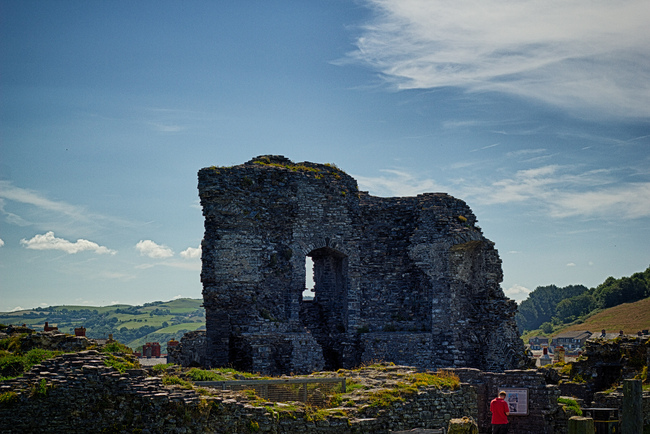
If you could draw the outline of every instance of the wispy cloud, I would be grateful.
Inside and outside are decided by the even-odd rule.
[[[133,226],[133,223],[120,218],[98,214],[88,211],[85,207],[71,204],[64,201],[51,200],[40,192],[15,186],[11,181],[2,180],[0,184],[0,211],[7,223],[20,226],[35,226],[45,230],[55,229],[59,232],[78,232],[82,226],[87,231],[91,231],[104,224],[112,225],[117,224],[121,227]],[[20,215],[10,210],[10,203],[28,205],[20,208]]]
[[[500,0],[464,0],[453,2],[438,0],[367,0],[368,6],[376,11],[376,17],[363,28],[363,33],[356,42],[357,49],[348,55],[348,59],[365,64],[381,72],[388,81],[400,89],[425,89],[453,86],[472,91],[499,91],[531,98],[567,109],[594,110],[609,115],[640,117],[650,117],[650,49],[647,43],[650,33],[647,18],[650,14],[650,3],[645,0],[626,0],[619,2],[597,0],[586,3],[578,0],[526,0],[515,2]]]
[[[361,190],[369,190],[372,194],[380,196],[413,196],[425,192],[437,192],[444,191],[444,188],[440,186],[434,181],[430,179],[419,179],[406,171],[390,169],[380,170],[389,176],[375,177],[366,177],[358,175],[353,175],[358,182]]]
[[[552,215],[556,217],[587,216],[618,216],[622,218],[641,218],[650,216],[650,183],[634,183],[612,186],[598,190],[583,192],[564,192],[560,193],[550,201]]]
[[[174,254],[173,250],[168,247],[164,245],[160,245],[151,240],[141,240],[136,244],[135,248],[139,251],[142,256],[147,256],[151,258],[158,259],[163,259],[168,258],[173,256]]]
[[[88,214],[84,208],[66,203],[61,201],[54,201],[46,198],[37,192],[27,189],[14,186],[10,181],[0,181],[0,198],[34,206],[41,209],[63,215],[78,220],[88,220]]]
[[[60,238],[55,237],[54,232],[50,231],[41,235],[36,235],[28,240],[22,238],[20,242],[26,249],[41,250],[57,250],[72,254],[78,253],[84,251],[92,251],[98,254],[109,254],[114,255],[117,251],[109,249],[105,246],[101,246],[94,242],[82,239],[79,239],[73,242]]]
[[[431,179],[423,179],[404,171],[383,171],[388,175],[380,177],[369,177],[355,176],[361,188],[369,190],[372,194],[382,196],[402,196],[415,195],[426,192],[446,192],[482,205],[500,205],[513,203],[528,204],[546,213],[549,217],[560,218],[579,216],[587,218],[630,219],[650,217],[650,182],[621,182],[614,177],[613,170],[593,170],[581,172],[575,167],[570,166],[549,165],[518,171],[512,176],[490,181],[473,179],[469,180],[462,179],[449,186],[441,186]]]

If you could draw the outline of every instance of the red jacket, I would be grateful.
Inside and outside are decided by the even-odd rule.
[[[490,406],[490,410],[492,413],[491,424],[508,424],[507,414],[509,411],[509,407],[506,401],[498,397],[491,401]]]

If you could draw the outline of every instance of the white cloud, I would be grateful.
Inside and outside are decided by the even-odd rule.
[[[366,177],[358,175],[353,175],[358,182],[360,190],[368,190],[374,195],[387,197],[396,196],[404,197],[405,196],[413,196],[425,192],[439,192],[444,191],[444,188],[438,185],[434,180],[428,179],[418,179],[411,174],[398,170],[386,169],[381,171],[388,174],[388,176],[376,177]]]
[[[14,307],[14,308],[9,311],[11,312],[15,312],[23,310],[26,310],[21,307],[22,306],[18,306]]]
[[[40,250],[59,250],[70,254],[74,254],[83,251],[93,251],[98,254],[109,254],[114,255],[116,251],[87,240],[79,239],[74,243],[64,239],[55,237],[53,232],[50,231],[42,235],[35,235],[31,240],[21,239],[20,243],[27,249]]]
[[[381,72],[386,80],[400,89],[431,88],[453,86],[473,91],[498,91],[532,98],[568,109],[595,109],[604,113],[622,116],[650,116],[650,60],[648,44],[650,33],[647,18],[650,14],[650,3],[645,0],[626,0],[619,2],[596,0],[588,2],[577,0],[524,0],[516,2],[501,0],[462,0],[454,2],[439,0],[367,0],[367,4],[377,12],[374,20],[366,25],[356,43],[357,49],[349,54],[347,59],[365,64]]]
[[[185,251],[180,252],[180,256],[186,259],[194,259],[201,258],[202,251],[201,246],[197,248],[188,247]]]
[[[151,258],[158,259],[162,259],[172,257],[174,254],[172,250],[168,247],[163,245],[159,245],[151,240],[141,240],[135,246],[142,256],[147,256]]]
[[[575,263],[571,262],[570,262],[565,265],[568,267],[575,267],[576,265]]]
[[[531,290],[523,286],[515,284],[503,292],[509,298],[513,299],[517,301],[521,301],[527,298]]]
[[[458,180],[450,187],[441,186],[432,179],[421,178],[403,171],[385,170],[386,175],[378,177],[366,177],[355,175],[361,189],[370,191],[372,195],[385,196],[411,196],[426,192],[445,192],[475,203],[486,205],[497,205],[513,203],[529,204],[541,210],[551,217],[562,218],[578,216],[589,218],[622,219],[633,219],[650,217],[650,182],[622,183],[617,181],[613,170],[594,170],[579,172],[575,166],[546,165],[530,169],[517,171],[513,176],[492,181],[469,179]]]
[[[599,216],[616,216],[629,219],[641,218],[650,216],[650,182],[634,183],[612,186],[598,190],[583,192],[564,192],[558,193],[551,203],[553,217],[567,217],[584,215]]]
[[[4,246],[5,243],[4,240],[3,241],[0,237],[0,247]]]
[[[559,218],[575,216],[632,219],[650,217],[650,182],[628,183],[615,183],[609,171],[597,170],[578,173],[569,173],[574,168],[551,165],[533,169],[518,171],[514,177],[498,180],[487,186],[475,187],[465,187],[467,195],[484,204],[502,204],[516,202],[533,201],[546,208],[550,216]]]

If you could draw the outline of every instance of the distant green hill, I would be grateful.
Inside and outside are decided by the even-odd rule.
[[[617,306],[626,303],[632,303],[650,297],[650,266],[645,271],[635,273],[628,277],[615,278],[610,276],[601,284],[594,288],[588,288],[582,285],[570,285],[562,288],[552,285],[538,287],[529,294],[528,298],[520,304],[515,318],[520,332],[540,329],[549,333],[563,324],[567,325],[579,320],[583,320],[601,310]]]
[[[201,299],[177,299],[165,302],[159,301],[144,304],[140,306],[123,305],[125,304],[98,307],[88,306],[55,306],[10,312],[0,312],[0,324],[24,324],[36,330],[42,330],[46,322],[51,326],[58,327],[60,331],[73,334],[76,327],[86,327],[86,336],[97,339],[107,338],[110,333],[119,341],[136,350],[145,343],[156,341],[161,343],[164,352],[166,342],[173,338],[179,340],[185,332],[205,328],[205,313]]]
[[[530,338],[536,336],[543,336],[550,337],[566,331],[583,330],[588,330],[595,334],[604,329],[609,333],[618,333],[621,329],[626,334],[634,334],[642,330],[646,330],[650,329],[650,297],[633,303],[627,303],[595,312],[586,318],[574,322],[570,324],[563,324],[554,328],[551,333],[545,333],[540,329],[529,331],[522,335],[522,338],[526,344]]]

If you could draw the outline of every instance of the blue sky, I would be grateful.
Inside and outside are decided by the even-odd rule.
[[[0,311],[57,304],[104,305],[117,302],[134,304],[177,297],[201,297],[199,246],[204,231],[195,175],[201,167],[237,165],[261,154],[282,154],[295,161],[332,162],[357,179],[361,189],[380,196],[400,196],[442,191],[467,201],[487,237],[495,242],[503,261],[505,293],[519,302],[538,285],[596,285],[609,276],[622,277],[650,266],[650,113],[650,3],[645,0],[602,1],[400,0],[336,1],[37,1],[0,1]]]

